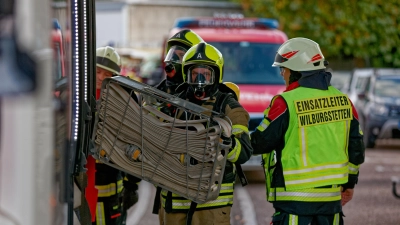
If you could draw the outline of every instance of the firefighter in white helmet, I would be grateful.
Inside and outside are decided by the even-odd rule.
[[[138,201],[137,191],[138,187],[137,183],[140,179],[130,175],[126,175],[122,172],[114,168],[99,162],[93,163],[94,159],[90,156],[88,158],[88,188],[87,195],[93,195],[96,191],[95,189],[93,192],[93,184],[97,189],[97,196],[89,198],[88,203],[91,209],[93,225],[118,225],[125,224],[126,216],[126,211]],[[103,80],[110,77],[119,75],[121,67],[121,60],[119,55],[114,48],[108,46],[104,47],[101,47],[96,50],[96,98],[99,99]],[[91,164],[95,165],[95,174],[93,171],[90,167]],[[92,200],[97,198],[97,202]],[[93,208],[95,208],[95,213],[93,213]]]
[[[349,98],[330,84],[331,74],[325,71],[326,61],[317,43],[307,38],[293,38],[282,44],[277,52],[273,66],[279,68],[287,87],[282,94],[276,96],[272,99],[271,104],[265,111],[264,119],[251,135],[251,141],[255,154],[263,154],[263,163],[266,174],[267,200],[273,203],[275,210],[271,224],[285,225],[290,224],[315,224],[322,225],[343,224],[342,214],[342,208],[352,197],[354,187],[358,179],[359,167],[364,161],[364,147],[362,133],[359,125],[357,113]]]
[[[109,78],[120,74],[121,66],[121,60],[119,55],[115,50],[114,48],[107,46],[105,47],[101,47],[96,50],[96,89],[100,91],[102,82],[105,78]]]

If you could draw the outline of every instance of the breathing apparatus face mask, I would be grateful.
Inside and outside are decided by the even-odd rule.
[[[166,65],[164,69],[166,73],[168,81],[169,80],[174,80],[175,77],[182,77],[182,75],[181,71],[182,65],[177,63],[166,63]]]
[[[194,65],[189,68],[187,73],[188,77],[187,82],[194,90],[194,94],[196,98],[201,99],[202,99],[206,97],[211,93],[207,93],[210,86],[211,87],[214,83],[215,75],[214,70],[212,67],[205,65]]]
[[[181,77],[182,77],[181,69],[181,65],[183,57],[187,50],[181,46],[177,46],[175,45],[170,48],[166,56],[164,61],[166,65],[164,69],[166,73],[168,81],[169,80],[178,83],[178,82],[182,83],[183,81]]]

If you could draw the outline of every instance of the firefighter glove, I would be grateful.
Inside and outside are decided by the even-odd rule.
[[[123,208],[126,212],[131,207],[138,202],[138,195],[137,190],[132,190],[125,188],[123,192],[122,200]]]
[[[122,194],[122,202],[124,211],[127,211],[131,207],[138,202],[138,194],[137,189],[138,191],[138,185],[135,183],[131,184],[133,183],[126,184],[129,182],[124,182],[124,190]]]
[[[224,148],[229,148],[229,152],[230,151],[233,149],[234,149],[236,143],[235,141],[235,137],[236,136],[232,135],[229,137],[227,137],[223,135],[221,135],[220,144],[221,142],[221,147]]]

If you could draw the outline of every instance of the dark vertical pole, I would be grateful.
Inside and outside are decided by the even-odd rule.
[[[81,162],[81,153],[80,155],[81,140],[80,136],[82,132],[82,100],[84,96],[82,90],[83,68],[82,64],[83,62],[82,57],[83,53],[82,46],[82,41],[83,37],[82,33],[83,29],[82,16],[82,1],[78,0],[71,0],[70,4],[71,10],[71,51],[72,55],[71,64],[72,69],[70,83],[70,88],[71,98],[70,102],[71,106],[71,111],[70,147],[68,153],[69,164],[68,188],[67,192],[68,200],[67,198],[68,206],[68,224],[73,225],[74,211],[73,205],[74,193],[74,184],[76,176],[80,168]]]

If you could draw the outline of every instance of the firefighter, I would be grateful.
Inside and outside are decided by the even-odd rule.
[[[179,85],[183,83],[182,72],[182,58],[189,48],[203,41],[201,37],[191,30],[189,29],[185,29],[178,32],[174,35],[168,39],[166,49],[167,54],[164,60],[166,64],[164,69],[166,74],[166,78],[157,85],[157,89],[158,89],[170,94],[175,94],[175,90]]]
[[[97,200],[95,212],[95,218],[92,217],[93,225],[116,225],[125,224],[126,216],[126,211],[138,201],[138,196],[137,191],[138,187],[137,183],[141,180],[140,179],[130,175],[126,175],[122,172],[112,167],[97,161],[95,164],[95,187],[98,191],[97,196]],[[119,54],[110,45],[105,47],[101,47],[96,50],[96,98],[98,99],[100,95],[102,83],[104,79],[119,75],[121,62]],[[88,187],[93,179],[89,174],[93,174],[88,167]],[[94,204],[89,202],[89,205]]]
[[[248,128],[249,116],[248,112],[239,104],[234,95],[223,93],[218,89],[223,80],[223,56],[216,48],[209,44],[202,42],[189,49],[183,57],[182,66],[182,79],[185,83],[179,86],[177,90],[182,89],[186,100],[218,112],[224,113],[232,122],[232,136],[225,139],[224,144],[232,145],[227,156],[227,160],[220,194],[216,200],[210,201],[203,204],[197,204],[176,194],[163,189],[161,192],[161,199],[162,207],[160,215],[159,213],[160,224],[167,225],[175,225],[190,224],[194,225],[213,224],[226,225],[230,224],[230,214],[233,201],[233,194],[234,184],[236,177],[235,164],[245,163],[249,159],[252,154],[252,150]]]
[[[330,85],[331,74],[325,70],[327,63],[317,43],[309,39],[303,38],[293,38],[282,44],[277,52],[273,67],[279,67],[287,87],[283,93],[274,97],[270,105],[265,111],[264,119],[251,135],[251,141],[255,154],[263,154],[263,163],[266,174],[267,200],[273,203],[275,211],[272,217],[272,225],[295,224],[301,225],[312,224],[326,225],[343,224],[342,208],[352,197],[359,173],[359,167],[364,161],[364,152],[363,135],[359,124],[357,112],[348,97],[337,89]]]
[[[166,55],[164,61],[166,65],[164,69],[166,76],[156,87],[158,89],[172,95],[176,95],[176,88],[183,83],[182,70],[182,58],[189,48],[203,41],[201,37],[191,30],[189,29],[183,29],[175,34],[167,40],[166,47]],[[156,214],[162,213],[161,209],[160,198],[161,188],[157,186],[157,190],[155,195],[153,209],[153,213]],[[171,116],[175,108],[173,106],[167,106],[159,108],[161,111]],[[162,214],[159,215],[162,217]]]
[[[166,51],[167,53],[164,61],[166,64],[164,69],[166,74],[166,78],[159,83],[156,87],[160,90],[173,95],[180,93],[176,93],[177,87],[183,83],[184,83],[182,73],[182,59],[187,50],[193,46],[201,42],[204,42],[202,38],[193,31],[189,29],[183,29],[172,36],[168,39],[166,47]],[[237,85],[233,83],[229,82],[225,82],[217,87],[223,92],[232,93],[238,98],[239,89]],[[166,113],[169,114],[169,112]]]

